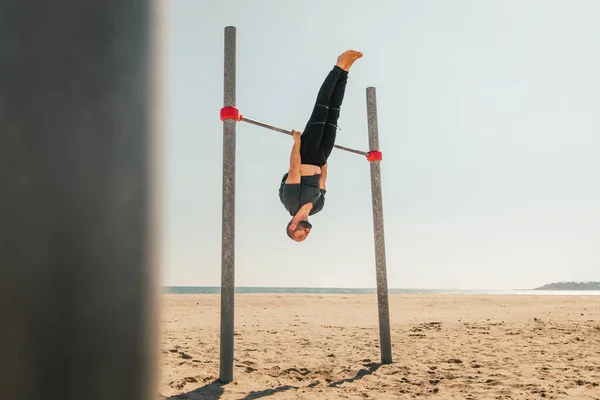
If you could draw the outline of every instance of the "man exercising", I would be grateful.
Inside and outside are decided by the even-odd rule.
[[[323,209],[325,200],[327,171],[327,161],[335,143],[337,124],[344,95],[349,69],[357,59],[363,57],[361,52],[349,50],[339,56],[336,64],[326,77],[318,93],[315,105],[309,120],[302,134],[298,131],[292,130],[294,143],[292,148],[288,173],[284,175],[279,188],[279,196],[282,203],[292,217],[286,228],[287,235],[296,242],[300,242],[306,239],[313,226],[308,221],[309,216],[318,213]]]

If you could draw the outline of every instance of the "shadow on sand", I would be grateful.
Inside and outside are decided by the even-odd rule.
[[[224,392],[223,386],[225,386],[217,380],[202,387],[189,392],[171,396],[166,400],[215,400],[220,398]]]
[[[217,380],[193,391],[169,397],[167,400],[216,400],[220,399],[224,392],[224,385]],[[335,388],[345,383],[351,383],[361,379],[365,376],[373,374],[383,365],[379,363],[370,363],[364,365],[365,368],[360,369],[354,377],[340,380],[329,384],[329,387]],[[271,396],[277,393],[295,389],[301,389],[297,386],[284,385],[273,389],[267,389],[260,391],[254,391],[249,393],[244,397],[238,400],[255,400]],[[313,387],[317,384],[311,384],[306,387]]]
[[[220,399],[224,392],[223,384],[217,380],[213,382],[190,392],[180,394],[169,397],[167,400],[216,400]],[[260,391],[254,391],[249,393],[244,397],[239,400],[254,400],[274,395],[279,392],[283,392],[292,389],[297,389],[300,387],[287,385],[272,389],[267,389]]]
[[[358,380],[362,379],[364,376],[373,374],[376,371],[383,365],[379,363],[369,363],[362,366],[367,367],[359,370],[356,376],[352,378],[348,378],[333,382],[328,385],[330,387],[337,387],[345,383],[351,383]]]

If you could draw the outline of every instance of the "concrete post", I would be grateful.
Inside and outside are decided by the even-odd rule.
[[[234,341],[234,316],[235,266],[235,167],[236,145],[236,120],[226,118],[223,122],[223,172],[222,213],[222,251],[221,294],[221,320],[220,343],[220,382],[225,383],[233,382]],[[235,96],[236,90],[236,28],[228,25],[225,29],[224,40],[224,107],[235,106],[236,100]]]
[[[385,248],[383,209],[382,201],[381,184],[380,161],[370,161],[372,203],[374,231],[376,266],[377,290],[380,339],[381,361],[384,365],[392,362],[392,356],[389,312],[387,278]],[[373,86],[366,89],[367,108],[369,143],[369,151],[379,150],[376,96],[376,90]]]

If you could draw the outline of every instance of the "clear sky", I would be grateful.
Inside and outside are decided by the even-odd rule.
[[[420,1],[235,1],[177,0],[170,2],[167,61],[165,161],[163,223],[162,285],[176,286],[220,286],[222,174],[222,125],[218,113],[223,104],[223,29],[229,24],[237,27],[237,106],[246,116],[288,128],[303,129],[320,86],[341,51],[358,49],[365,54],[351,69],[336,143],[368,151],[365,90],[369,85],[377,88],[384,214],[389,288],[453,288],[496,289],[527,288],[562,280],[600,280],[600,33],[598,22],[600,2],[594,0]],[[328,191],[324,210],[310,219],[314,226],[309,239],[298,245],[284,234],[289,217],[277,196],[279,181],[287,169],[292,138],[241,122],[237,128],[236,219],[236,286],[375,287],[374,251],[369,166],[364,157],[335,150],[329,161]]]

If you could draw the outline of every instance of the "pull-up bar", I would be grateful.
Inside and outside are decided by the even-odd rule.
[[[228,25],[225,29],[224,52],[224,101],[220,116],[223,123],[223,188],[221,270],[221,320],[220,343],[220,382],[225,383],[233,381],[234,356],[234,314],[235,274],[235,182],[236,122],[243,121],[292,136],[291,131],[280,128],[242,116],[236,106],[236,28]],[[377,290],[381,361],[384,365],[392,362],[392,355],[387,280],[380,165],[382,157],[379,148],[376,99],[375,87],[368,87],[366,91],[369,149],[369,153],[335,145],[339,149],[366,156],[370,166],[373,220],[375,249],[375,265]]]
[[[269,129],[275,131],[289,135],[293,135],[291,130],[282,129],[273,125],[242,116],[236,107],[228,106],[230,107],[222,107],[220,114],[220,119],[223,121],[227,119],[233,119],[239,122],[241,121]],[[367,161],[382,161],[382,153],[377,150],[366,152],[335,144],[334,148],[342,150],[367,157]]]

